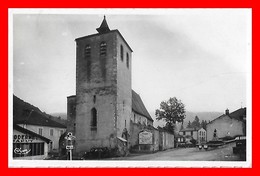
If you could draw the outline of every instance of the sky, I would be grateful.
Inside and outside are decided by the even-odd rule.
[[[118,29],[133,50],[132,59],[132,87],[141,97],[149,112],[153,112],[158,109],[161,101],[167,100],[171,97],[175,97],[183,102],[187,111],[200,112],[207,111],[223,112],[228,108],[231,112],[241,107],[246,107],[251,95],[250,91],[251,67],[251,10],[247,9],[165,9],[161,10],[149,9],[105,9],[55,10],[16,11],[13,15],[11,47],[12,51],[11,66],[13,70],[9,85],[16,96],[48,113],[67,112],[67,96],[75,95],[76,83],[76,61],[75,38],[97,33],[95,29],[99,27],[105,14],[110,29]]]

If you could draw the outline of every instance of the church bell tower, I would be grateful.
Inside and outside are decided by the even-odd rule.
[[[127,142],[127,133],[130,129],[130,121],[132,109],[131,67],[132,50],[126,41],[118,30],[110,30],[106,20],[105,16],[99,28],[96,29],[98,33],[82,37],[76,39],[76,85],[75,108],[75,114],[74,127],[76,139],[75,150],[78,153],[82,153],[88,151],[92,148],[101,148],[106,147],[110,149],[120,148],[122,142]]]

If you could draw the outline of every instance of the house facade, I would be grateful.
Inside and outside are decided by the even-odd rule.
[[[17,125],[13,125],[13,159],[18,160],[16,159],[23,160],[40,160],[44,159],[48,157],[49,145],[51,141],[51,140],[29,130],[24,128]]]
[[[209,141],[213,139],[213,135],[215,130],[216,132],[217,138],[220,139],[226,137],[234,137],[239,136],[246,135],[245,131],[246,131],[245,127],[246,117],[246,108],[241,108],[237,110],[231,113],[230,114],[228,108],[225,113],[226,114],[224,114],[208,123],[206,127],[207,135],[207,141]]]
[[[179,133],[180,135],[186,137],[184,138],[188,138],[198,140],[198,129],[196,128],[184,128],[180,130]]]
[[[207,142],[207,134],[205,129],[203,128],[201,128],[199,129],[197,135],[198,133],[198,138],[197,139],[198,143],[202,143]]]

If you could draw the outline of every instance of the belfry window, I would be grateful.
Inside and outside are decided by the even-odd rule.
[[[120,45],[120,53],[121,61],[125,60],[124,59],[124,50],[122,45]]]
[[[91,111],[91,130],[97,130],[97,110],[94,108],[92,108]]]
[[[107,46],[106,42],[101,42],[100,47],[100,56],[106,56],[107,50]]]
[[[85,57],[90,57],[91,55],[91,46],[90,45],[86,45],[85,49],[84,53],[85,51],[84,55],[85,53]]]
[[[127,55],[127,60],[126,63],[128,69],[129,67],[129,54],[127,53],[126,57]]]

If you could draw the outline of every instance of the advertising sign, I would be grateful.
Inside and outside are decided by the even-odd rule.
[[[140,132],[139,135],[139,144],[153,144],[153,139],[152,141],[153,134],[152,133],[147,131],[142,131],[144,132]]]

